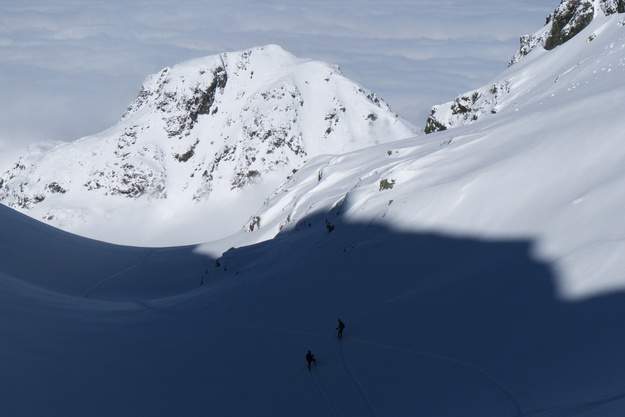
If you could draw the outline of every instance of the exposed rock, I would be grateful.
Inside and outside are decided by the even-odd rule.
[[[547,17],[546,25],[534,34],[522,36],[520,40],[521,46],[510,62],[511,66],[538,47],[551,50],[563,44],[581,32],[598,16],[625,12],[625,0],[562,0],[557,9]],[[510,80],[503,80],[484,88],[480,88],[461,95],[451,102],[433,107],[425,123],[424,133],[430,133],[444,130],[475,122],[490,114],[497,113],[512,91]],[[595,36],[591,35],[587,40],[593,40]]]
[[[525,35],[520,38],[520,48],[509,63],[511,65],[517,62],[537,47],[540,46],[547,50],[551,50],[573,38],[591,23],[599,14],[606,15],[625,12],[625,0],[561,0],[560,5],[547,17],[545,27],[532,35]]]
[[[509,81],[505,80],[493,84],[487,89],[483,89],[475,90],[457,97],[453,102],[439,106],[434,106],[426,122],[425,133],[430,133],[477,121],[486,114],[493,114],[497,112],[497,107],[500,97],[510,92],[510,85]]]

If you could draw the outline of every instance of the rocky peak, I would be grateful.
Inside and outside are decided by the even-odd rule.
[[[307,159],[323,153],[342,153],[384,142],[415,136],[415,130],[392,112],[387,104],[373,93],[345,78],[338,68],[322,62],[297,58],[275,44],[244,51],[225,53],[182,63],[149,76],[118,124],[104,132],[45,151],[35,151],[24,157],[11,169],[0,176],[0,202],[23,211],[37,209],[36,217],[53,222],[61,216],[88,218],[81,205],[88,206],[93,196],[126,200],[146,199],[151,202],[169,200],[198,202],[210,199],[213,194],[220,196],[261,183],[268,187],[277,186]],[[73,208],[68,211],[69,200]]]
[[[511,65],[517,62],[539,45],[547,50],[551,50],[571,39],[585,28],[599,15],[608,15],[625,12],[625,0],[561,0],[560,5],[547,17],[545,27],[534,34],[530,35],[525,35],[520,38],[520,47],[518,52],[514,56],[510,62]]]
[[[165,128],[170,138],[182,135],[190,131],[201,115],[210,115],[212,111],[216,112],[218,108],[213,108],[216,96],[223,93],[227,83],[228,75],[223,55],[199,67],[196,74],[190,74],[180,69],[174,70],[166,68],[155,75],[148,77],[134,101],[130,104],[121,120],[129,119],[143,109],[158,114],[165,123]]]
[[[489,85],[460,95],[450,102],[434,106],[431,111],[426,121],[424,131],[430,133],[469,124],[488,116],[502,111],[506,106],[514,106],[517,95],[522,94],[521,82],[522,76],[517,76],[517,80],[512,80],[510,71],[503,79],[493,82]],[[625,0],[562,0],[558,8],[547,17],[546,25],[541,29],[532,35],[526,35],[521,38],[521,47],[510,63],[510,67],[539,46],[547,50],[552,50],[570,40],[584,29],[595,19],[599,16],[604,16],[625,12]],[[593,39],[592,35],[589,41]]]

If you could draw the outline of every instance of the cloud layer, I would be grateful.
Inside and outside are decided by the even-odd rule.
[[[147,75],[188,59],[272,43],[278,44],[298,56],[323,60],[340,66],[345,75],[377,93],[401,116],[421,127],[431,106],[446,101],[467,90],[483,85],[503,69],[516,50],[519,36],[533,32],[542,26],[546,15],[557,6],[558,1],[530,0],[480,0],[469,2],[463,0],[331,1],[182,1],[110,0],[105,1],[63,0],[54,1],[8,0],[0,8],[0,91],[4,92],[0,105],[0,168],[5,168],[27,145],[41,141],[69,141],[104,130],[117,122]]]

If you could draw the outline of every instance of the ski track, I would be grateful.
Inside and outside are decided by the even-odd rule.
[[[500,391],[514,404],[516,417],[524,417],[533,416],[545,413],[569,410],[578,410],[589,409],[614,402],[625,398],[625,393],[606,398],[582,403],[551,406],[539,409],[522,412],[520,405],[510,392],[485,371],[473,365],[454,359],[432,353],[401,348],[350,337],[344,337],[343,340],[347,339],[353,342],[384,349],[410,353],[420,356],[427,357],[458,365],[478,373]],[[267,326],[255,325],[236,322],[212,319],[211,322],[233,326],[253,328],[283,333],[298,334],[327,338],[334,337],[321,333],[301,331]],[[344,341],[339,341],[341,358],[344,369],[360,393],[370,412],[373,417],[377,416],[364,389],[347,363],[343,346]],[[323,399],[330,415],[334,417],[338,417],[339,415],[333,400],[322,381],[315,366],[314,370],[320,383],[317,383],[311,370],[311,376],[318,392]],[[164,313],[177,314],[169,310],[156,308],[143,302],[138,302],[138,304],[148,309]],[[102,281],[112,278],[137,266],[148,256],[147,252],[143,259],[137,264]]]
[[[245,327],[271,331],[276,332],[293,334],[308,335],[312,336],[330,338],[334,337],[326,334],[314,332],[310,332],[288,329],[266,326],[249,324],[237,322],[228,321],[215,319],[211,319],[212,322],[220,324],[224,324],[230,326]]]
[[[332,417],[339,417],[338,411],[337,411],[335,403],[332,398],[324,384],[319,373],[317,369],[316,362],[314,368],[314,372],[311,372],[311,376],[313,376],[313,380],[315,380],[315,375],[319,384],[318,389],[323,398],[325,402],[329,412]]]
[[[349,337],[343,337],[353,342],[385,349],[409,353],[424,357],[427,357],[457,365],[477,373],[506,396],[514,406],[515,410],[514,417],[522,417],[544,411],[534,411],[527,414],[522,414],[520,405],[511,393],[492,376],[486,371],[468,363],[440,355],[422,351],[406,349]],[[254,328],[283,333],[300,334],[327,338],[336,336],[331,336],[321,333],[300,331],[275,327],[265,326],[218,320],[213,319],[212,322],[234,326]],[[341,355],[345,369],[362,396],[370,411],[372,416],[376,415],[364,390],[347,365],[341,345]]]
[[[580,411],[586,409],[591,409],[599,406],[608,404],[625,398],[625,393],[598,400],[591,401],[583,403],[572,404],[555,406],[529,411],[521,414],[517,417],[523,417],[558,411],[571,410],[571,411],[576,410]]]
[[[513,397],[511,393],[499,383],[489,374],[485,371],[471,364],[454,359],[431,353],[415,350],[411,350],[363,340],[349,337],[347,338],[354,342],[372,346],[385,349],[410,353],[423,357],[427,357],[455,364],[478,373],[500,391],[514,404],[516,417],[522,417],[521,408],[517,400]]]
[[[156,307],[150,304],[148,304],[147,300],[142,300],[144,301],[136,301],[137,305],[146,309],[151,310],[155,312],[162,313],[166,315],[175,317],[179,315],[179,314],[180,313],[175,310],[171,309],[165,309]]]
[[[317,382],[311,370],[309,370],[309,373],[317,391],[321,397],[325,405],[329,415],[332,417],[336,417],[333,414],[328,402]]]
[[[104,278],[97,283],[85,292],[84,298],[89,298],[89,294],[98,287],[105,282],[131,270],[138,267],[143,263],[150,253],[152,249],[147,249],[145,253],[141,259],[136,263],[129,267],[123,270]]]
[[[360,393],[364,400],[364,401],[373,417],[377,417],[377,416],[366,393],[363,388],[359,380],[355,376],[349,367],[345,358],[343,346],[343,342],[339,339],[339,344],[342,363],[346,372]]]

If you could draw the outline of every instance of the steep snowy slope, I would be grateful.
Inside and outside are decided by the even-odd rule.
[[[373,94],[345,78],[338,69],[321,62],[298,59],[274,44],[245,51],[222,54],[182,63],[149,77],[119,124],[102,133],[42,152],[35,150],[0,177],[0,202],[63,229],[92,237],[118,241],[135,244],[153,245],[210,240],[237,230],[268,194],[307,159],[323,153],[337,154],[379,143],[414,136],[414,131],[389,110],[389,106]],[[190,227],[170,219],[181,216],[194,219]],[[151,232],[157,229],[166,236],[160,239]],[[177,235],[168,238],[173,229]]]
[[[625,28],[622,14],[594,20],[580,35],[551,51],[535,51],[504,73],[511,90],[498,105],[501,109],[496,116],[434,135],[375,147],[345,155],[321,157],[309,163],[278,190],[248,226],[264,240],[281,230],[302,228],[301,219],[315,212],[331,213],[368,222],[380,222],[398,230],[433,230],[481,236],[536,239],[537,255],[552,262],[558,267],[559,291],[562,296],[578,297],[625,288],[622,272],[625,267],[625,214],[622,209],[625,204],[625,147],[622,142],[625,123],[621,108],[625,98]]]
[[[534,81],[524,76],[516,69],[504,73],[486,86],[460,95],[451,102],[433,107],[425,125],[425,132],[429,133],[468,124],[497,113],[515,105],[533,86]],[[586,28],[594,19],[625,12],[625,2],[621,0],[561,0],[559,7],[548,17],[546,25],[534,34],[521,37],[521,47],[511,61],[510,65],[514,64],[530,53],[535,50],[532,55],[556,48],[580,34],[576,39],[576,43],[583,42],[578,38],[583,38],[588,42],[592,41],[597,34]],[[545,68],[552,75],[556,77],[561,74]],[[559,71],[562,67],[558,65],[553,69]],[[621,15],[621,20],[625,21],[625,17]]]

